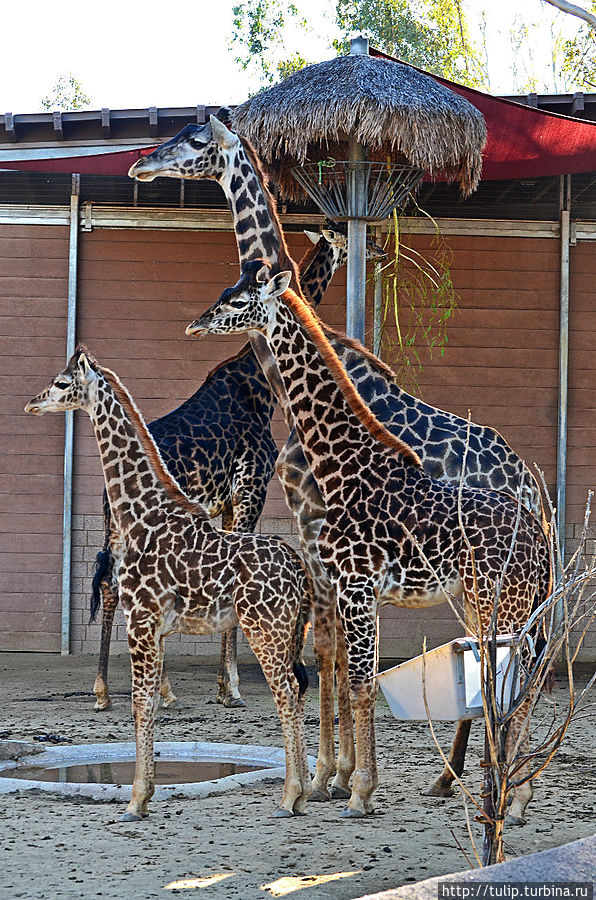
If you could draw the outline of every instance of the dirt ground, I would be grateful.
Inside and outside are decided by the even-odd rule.
[[[433,800],[420,794],[442,767],[426,723],[398,724],[381,697],[377,708],[377,742],[380,772],[375,815],[358,821],[338,818],[345,801],[310,805],[306,817],[279,820],[270,817],[281,794],[281,782],[271,782],[206,799],[153,802],[149,819],[137,824],[118,822],[123,805],[28,792],[0,796],[0,898],[155,898],[200,891],[205,898],[250,900],[283,894],[266,887],[287,876],[344,875],[331,881],[310,882],[299,893],[301,900],[343,900],[469,867],[456,841],[469,850],[461,799]],[[129,663],[126,657],[112,659],[111,678],[114,706],[110,712],[94,713],[92,689],[96,660],[90,657],[62,658],[48,655],[4,654],[0,656],[2,713],[0,738],[24,740],[67,738],[76,743],[132,740]],[[281,735],[271,698],[257,667],[241,667],[242,690],[248,706],[243,710],[226,710],[214,703],[215,671],[192,658],[168,658],[170,678],[183,708],[159,711],[155,740],[205,740],[281,746]],[[564,748],[537,785],[527,826],[508,831],[510,855],[529,853],[592,834],[596,829],[596,715],[593,711],[573,725]],[[473,730],[466,771],[470,784],[479,783],[482,731],[479,722]],[[316,756],[318,719],[315,675],[307,700],[308,751]],[[444,746],[449,744],[452,725],[436,724]],[[210,884],[199,879],[222,876]],[[190,886],[171,887],[184,879]]]

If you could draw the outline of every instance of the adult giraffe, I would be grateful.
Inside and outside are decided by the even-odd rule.
[[[547,598],[551,583],[549,546],[539,520],[507,494],[462,488],[431,478],[423,471],[418,455],[401,439],[386,429],[358,395],[313,310],[289,288],[291,272],[270,274],[270,267],[257,260],[244,265],[240,281],[187,328],[187,334],[226,334],[260,330],[275,356],[301,447],[324,502],[325,518],[317,540],[320,558],[334,586],[347,649],[351,698],[356,720],[356,760],[351,797],[344,815],[356,817],[372,812],[372,795],[378,783],[375,747],[374,716],[378,605],[391,604],[412,608],[430,607],[447,601],[448,597],[463,597],[467,625],[472,633],[487,628],[493,612],[498,584],[497,624],[502,632],[520,631],[534,606]],[[533,791],[530,780],[514,791],[510,814],[511,821],[520,824]],[[526,707],[513,715],[508,740],[527,740]]]
[[[393,371],[356,342],[341,337],[324,326],[333,346],[359,392],[379,420],[405,440],[421,458],[426,474],[456,484],[463,478],[465,486],[507,491],[542,519],[542,508],[538,486],[525,464],[495,430],[471,423],[468,442],[468,423],[459,417],[425,404],[398,388]],[[230,113],[223,109],[204,126],[190,125],[131,167],[130,176],[149,181],[158,176],[214,179],[221,185],[231,209],[241,265],[260,256],[268,259],[274,272],[288,268],[292,274],[291,287],[297,288],[296,268],[289,255],[272,196],[266,188],[260,166],[252,148],[224,125]],[[312,800],[329,798],[328,782],[335,769],[330,795],[341,798],[350,797],[349,780],[354,767],[354,750],[348,693],[345,651],[342,638],[337,643],[338,660],[339,752],[335,763],[333,683],[336,647],[334,587],[320,561],[317,540],[325,518],[325,504],[318,486],[309,469],[298,438],[293,434],[280,453],[277,469],[288,505],[294,514],[305,559],[315,586],[315,648],[320,670],[320,743]],[[272,354],[263,335],[256,332],[250,336],[252,348],[282,408],[289,427],[293,425],[284,386]],[[458,724],[451,755],[452,769],[461,774],[470,726],[469,721]],[[448,766],[428,790],[431,795],[449,796],[454,777]]]
[[[175,409],[147,425],[168,469],[186,493],[205,507],[211,518],[221,515],[224,530],[244,533],[254,531],[264,507],[268,485],[275,468],[278,451],[270,428],[276,400],[251,348],[248,344],[239,353],[216,366],[195,393]],[[108,683],[109,650],[114,617],[118,604],[117,570],[124,548],[104,490],[103,504],[105,533],[103,549],[98,553],[92,593],[91,616],[93,620],[101,603],[102,619],[98,670],[94,685],[97,712],[111,707]],[[300,277],[313,304],[320,302],[334,274],[347,261],[347,241],[345,227],[329,221],[321,234],[306,232],[314,246],[307,251],[300,263]],[[237,627],[222,635],[217,700],[226,707],[241,707],[245,705],[240,693],[237,660]],[[165,707],[176,702],[164,665],[160,690]],[[367,244],[367,258],[376,260],[386,256],[381,247],[369,240]]]

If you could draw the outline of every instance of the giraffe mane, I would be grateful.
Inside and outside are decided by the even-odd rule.
[[[311,307],[293,291],[289,289],[282,294],[282,299],[298,321],[305,329],[315,344],[337,385],[353,413],[374,438],[391,449],[395,450],[406,462],[421,468],[420,458],[410,446],[389,431],[376,417],[360,396],[347,374],[341,362],[326,336],[325,331],[319,318]]]
[[[290,271],[292,275],[291,287],[300,297],[305,300],[300,283],[299,268],[290,255],[277,210],[277,203],[268,186],[268,180],[265,174],[260,160],[250,142],[238,136],[241,143],[252,165],[264,195],[268,211],[280,243],[279,260],[274,271]]]
[[[156,444],[148,430],[143,417],[131,396],[118,377],[113,371],[105,367],[98,365],[98,370],[104,377],[109,384],[128,417],[148,458],[149,463],[168,497],[188,512],[202,519],[207,519],[207,514],[203,506],[199,503],[190,499],[167,469],[162,457]]]

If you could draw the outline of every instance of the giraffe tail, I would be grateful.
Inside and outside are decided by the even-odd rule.
[[[541,557],[539,588],[536,594],[532,608],[532,613],[547,599],[551,592],[553,583],[550,555],[547,551]],[[540,660],[543,654],[548,651],[546,632],[546,623],[544,619],[538,621],[531,632],[535,645],[536,661]],[[554,666],[554,660],[552,660],[547,671],[541,693],[551,695],[555,687],[556,681]]]
[[[106,489],[104,488],[102,500],[105,535],[103,549],[96,554],[95,569],[92,584],[90,604],[90,622],[94,622],[101,603],[101,583],[108,575],[113,564],[112,554],[109,548],[109,541],[111,518],[111,511]]]
[[[304,567],[302,573],[302,592],[300,608],[295,627],[294,636],[294,659],[292,665],[293,672],[298,682],[299,688],[299,696],[303,695],[308,687],[309,681],[307,670],[303,660],[303,653],[306,637],[311,623],[314,595],[310,579]]]
[[[101,593],[100,589],[101,583],[110,571],[112,563],[112,554],[108,547],[98,552],[96,556],[94,575],[92,581],[92,586],[90,608],[90,621],[94,622],[99,608],[101,604]]]

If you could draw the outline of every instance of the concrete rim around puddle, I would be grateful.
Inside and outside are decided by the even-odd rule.
[[[199,798],[241,787],[250,786],[271,778],[285,778],[285,757],[283,749],[241,744],[196,742],[156,742],[154,746],[155,756],[161,760],[230,763],[248,766],[263,766],[263,770],[230,775],[211,781],[156,786],[152,802],[177,798]],[[83,796],[102,801],[129,801],[131,785],[49,782],[9,777],[12,769],[29,767],[52,768],[107,762],[134,762],[136,754],[135,742],[103,743],[50,747],[42,752],[22,757],[17,760],[0,760],[0,794],[34,789],[62,795]],[[309,766],[316,762],[309,756]]]

